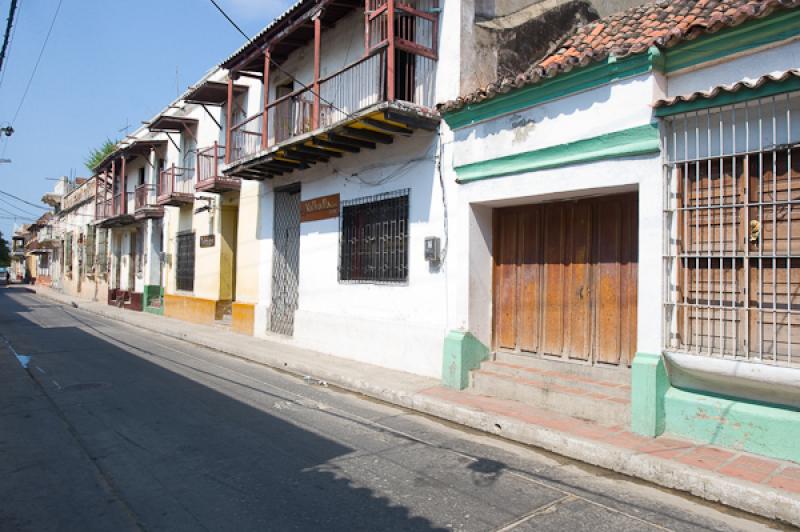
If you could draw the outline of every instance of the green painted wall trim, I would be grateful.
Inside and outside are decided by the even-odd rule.
[[[442,378],[443,385],[454,389],[461,390],[467,387],[469,383],[469,374],[470,370],[478,368],[481,362],[489,358],[489,349],[469,332],[456,330],[449,333],[444,340]]]
[[[163,307],[163,288],[159,285],[145,285],[143,292],[143,310],[152,314],[163,315],[164,310]],[[158,307],[151,307],[150,304],[151,300],[157,298],[162,298],[162,306]]]
[[[145,307],[144,306],[143,311],[154,315],[163,316],[164,312],[164,311],[163,307]]]
[[[764,97],[800,90],[800,78],[791,77],[781,81],[769,81],[760,87],[753,89],[743,88],[733,93],[722,92],[711,98],[699,98],[693,101],[683,102],[670,106],[656,108],[655,113],[657,117],[662,117],[716,107],[730,105]]]
[[[800,36],[800,10],[786,10],[716,33],[703,36],[668,49],[664,52],[652,46],[647,54],[638,54],[619,60],[610,56],[606,62],[587,65],[544,81],[503,94],[482,102],[468,105],[458,110],[444,115],[444,119],[451,128],[455,129],[497,116],[517,111],[628,77],[655,70],[668,73],[795,37]]]
[[[666,392],[665,403],[666,429],[671,434],[686,437],[696,441],[745,451],[784,460],[800,461],[800,412],[791,409],[724,398],[673,388]]]
[[[730,55],[774,43],[800,35],[800,10],[787,10],[778,12],[761,19],[757,19],[735,27],[688,41],[666,50],[665,55],[665,72],[670,73],[684,68],[730,56]]]
[[[670,384],[663,357],[657,354],[637,353],[632,364],[631,379],[631,430],[638,434],[653,437],[661,435],[665,430],[666,425],[665,406],[665,396],[670,388]]]
[[[628,156],[644,155],[658,152],[660,148],[658,129],[657,124],[648,124],[591,138],[469,164],[456,167],[457,183],[464,183],[518,173],[535,171],[567,165]]]
[[[467,105],[461,109],[444,115],[444,119],[451,128],[455,129],[497,116],[527,108],[575,93],[610,83],[610,82],[648,72],[662,64],[663,58],[659,49],[653,47],[648,54],[638,54],[622,59],[609,57],[606,62],[591,64],[557,76],[553,78],[497,96],[483,102]]]

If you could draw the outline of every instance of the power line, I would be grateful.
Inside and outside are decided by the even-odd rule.
[[[25,215],[30,216],[37,217],[38,215],[29,211],[27,211],[13,204],[7,200],[2,198],[0,198],[0,202],[9,206],[10,207],[15,209],[21,213]]]
[[[28,205],[47,211],[51,210],[47,207],[44,207],[28,201],[7,192],[0,190],[0,194],[10,197]]]
[[[12,126],[16,121],[23,105],[38,69],[45,50],[59,13],[63,0],[59,0],[48,30],[33,69],[30,76],[17,109],[11,122]]]
[[[341,113],[348,118],[353,118],[353,115],[343,110],[330,101],[321,96],[321,95],[310,87],[299,80],[286,70],[269,55],[269,61],[275,68],[288,77],[294,82],[298,84],[305,90],[307,90],[316,96],[322,101],[330,106],[337,111]],[[246,45],[249,45],[253,43],[253,39],[250,38],[222,8],[215,0],[209,0],[216,8],[228,21],[247,41]]]
[[[2,70],[4,61],[8,48],[13,25],[15,13],[17,8],[18,0],[11,0],[5,33],[2,46],[0,50],[0,73]]]
[[[11,47],[15,41],[16,32],[19,26],[19,21],[22,15],[22,8],[23,6],[21,0],[18,2],[18,6],[16,15],[17,23],[13,26],[8,44],[8,47],[6,51],[6,57],[10,56]],[[6,64],[4,69],[0,69],[0,88],[2,87],[8,68],[7,59]]]

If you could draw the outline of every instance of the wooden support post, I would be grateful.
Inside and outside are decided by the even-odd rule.
[[[121,158],[122,162],[121,181],[121,191],[120,198],[122,205],[121,204],[120,214],[127,214],[127,187],[126,164],[125,158],[124,154]]]
[[[388,40],[387,53],[387,90],[387,101],[395,101],[395,29],[394,25],[395,21],[395,0],[387,0],[387,36]]]
[[[116,177],[116,159],[113,159],[111,167],[111,187],[110,185],[111,193],[111,205],[112,209],[111,216],[114,216],[116,213],[116,197],[115,193]]]
[[[231,129],[232,125],[231,122],[233,115],[232,111],[234,103],[233,88],[233,74],[229,72],[228,78],[227,97],[226,120],[226,131],[225,135],[226,145],[226,150],[225,161],[227,165],[231,162],[230,155],[232,150],[231,135]]]
[[[271,64],[271,51],[268,47],[264,52],[264,72],[262,80],[263,94],[262,136],[262,140],[261,144],[263,149],[268,148],[269,138],[269,119],[268,115],[269,97],[269,72]]]
[[[312,130],[318,129],[320,124],[320,60],[321,38],[321,19],[322,11],[320,10],[314,17],[314,74],[313,93]]]

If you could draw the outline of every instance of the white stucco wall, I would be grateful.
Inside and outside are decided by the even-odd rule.
[[[748,51],[712,64],[704,64],[673,73],[668,76],[667,95],[671,97],[690,94],[697,91],[706,91],[720,85],[732,84],[742,80],[754,80],[765,74],[798,68],[800,64],[800,40],[782,42],[754,51]]]
[[[339,193],[342,201],[409,188],[409,282],[399,285],[360,283],[340,283],[338,279],[340,235],[338,218],[301,223],[299,274],[299,307],[295,315],[294,343],[316,350],[377,365],[434,377],[440,377],[442,341],[445,335],[445,285],[442,269],[430,267],[424,259],[423,239],[428,236],[444,237],[441,192],[436,166],[437,138],[435,134],[418,132],[408,139],[397,138],[394,144],[342,158],[328,164],[320,164],[306,171],[274,179],[260,204],[258,237],[261,243],[259,300],[256,333],[265,336],[267,327],[266,318],[271,300],[272,240],[274,188],[297,182],[301,183],[301,200]]]
[[[450,202],[450,251],[446,267],[448,290],[448,313],[447,328],[469,330],[487,346],[492,346],[492,209],[502,207],[617,193],[636,190],[639,196],[638,322],[637,351],[658,352],[661,344],[661,282],[663,238],[661,168],[661,157],[657,154],[567,165],[557,168],[516,174],[457,185],[453,167],[554,146],[648,124],[654,121],[650,103],[661,90],[658,77],[644,74],[551,101],[535,107],[502,116],[453,131],[446,128],[443,134],[446,144],[444,157]]]

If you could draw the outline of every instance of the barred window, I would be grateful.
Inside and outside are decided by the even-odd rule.
[[[71,273],[73,268],[73,261],[72,246],[73,242],[72,233],[68,233],[65,235],[64,260],[64,267],[67,274]]]
[[[356,282],[401,283],[408,280],[408,241],[409,189],[404,189],[399,191],[342,202],[340,242],[340,262],[339,275],[340,281]]]
[[[176,286],[178,290],[192,291],[194,284],[195,248],[195,232],[182,232],[177,235]]]
[[[107,274],[108,270],[108,229],[100,228],[97,232],[96,261],[96,271],[100,274]]]
[[[93,224],[86,227],[86,233],[84,247],[84,258],[85,268],[87,272],[92,272],[95,265],[96,248],[95,250],[96,242],[96,228]]]
[[[800,358],[800,148],[799,94],[782,95],[670,117],[665,123],[666,173],[666,227],[671,234],[666,255],[666,349],[701,355],[781,365],[796,365]]]

